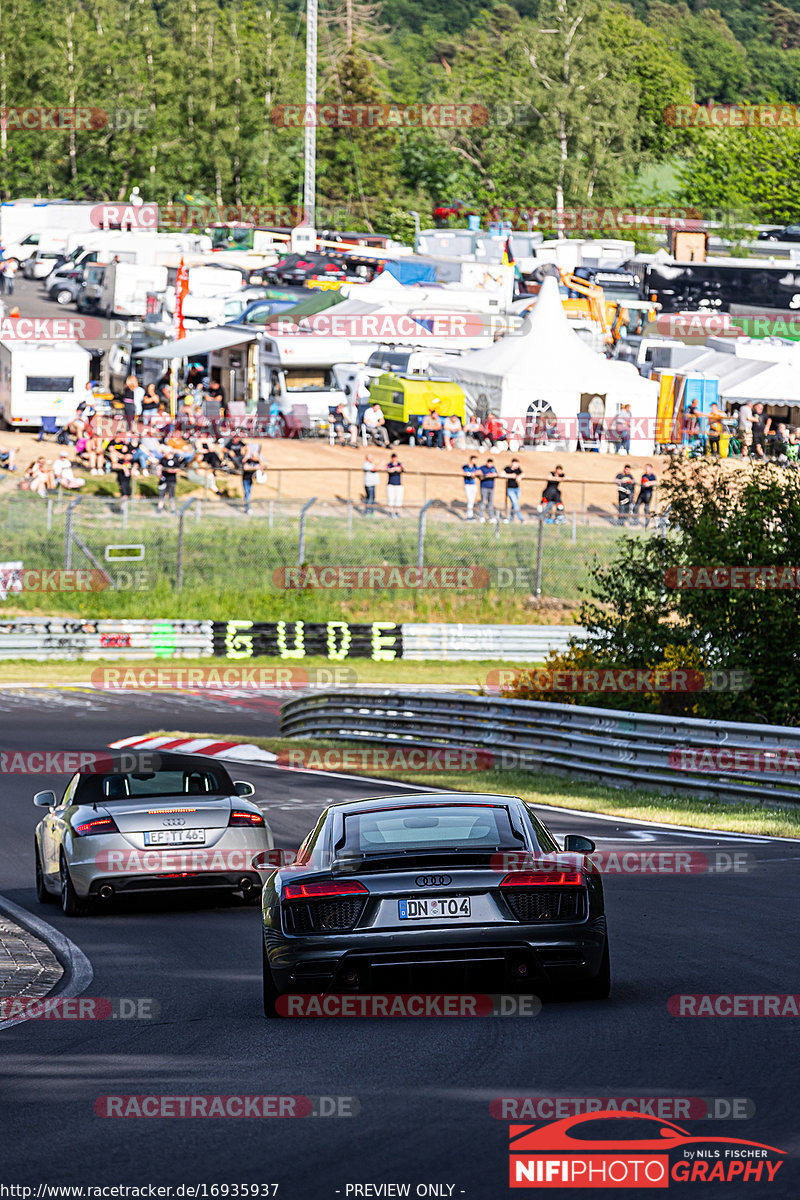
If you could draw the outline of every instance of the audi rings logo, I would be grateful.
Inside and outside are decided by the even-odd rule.
[[[175,826],[184,826],[186,823],[184,818],[180,817],[169,817],[162,822],[162,825],[170,827]]]
[[[452,883],[452,879],[450,875],[444,874],[433,874],[431,875],[421,875],[417,877],[415,881],[417,886],[422,887],[447,886]]]

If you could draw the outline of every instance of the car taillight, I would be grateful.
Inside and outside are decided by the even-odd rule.
[[[290,883],[286,885],[283,893],[284,899],[294,900],[299,899],[316,899],[355,895],[368,894],[368,889],[359,881],[331,882]]]
[[[551,885],[556,886],[580,886],[582,882],[581,872],[562,872],[525,872],[507,874],[500,882],[500,887],[522,887]]]
[[[93,819],[75,826],[75,833],[79,836],[92,836],[119,832],[118,828],[112,817],[105,817]]]
[[[263,816],[259,813],[253,813],[245,811],[239,811],[233,810],[230,815],[229,822],[229,827],[253,827],[264,826],[264,821]]]

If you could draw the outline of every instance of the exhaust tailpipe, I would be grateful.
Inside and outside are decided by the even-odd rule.
[[[114,888],[109,884],[104,884],[99,889],[98,895],[102,901],[107,902],[111,900],[114,894]]]
[[[242,877],[239,882],[239,887],[243,894],[248,895],[252,890],[254,885],[252,880],[248,877]]]

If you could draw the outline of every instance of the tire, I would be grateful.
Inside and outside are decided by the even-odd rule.
[[[67,305],[73,301],[73,293],[68,289],[63,288],[56,291],[54,298],[57,304],[62,305]]]
[[[71,917],[77,917],[84,916],[89,910],[89,904],[87,900],[79,897],[74,888],[63,851],[60,858],[61,905],[64,915]]]
[[[263,989],[263,1009],[265,1017],[277,1018],[281,1015],[277,1012],[276,1003],[281,994],[275,984],[269,964],[263,940],[262,932],[262,967]]]
[[[43,904],[51,904],[56,902],[56,898],[45,886],[38,845],[35,840],[34,844],[35,852],[35,879],[37,900]]]
[[[577,994],[580,999],[593,1000],[609,999],[611,991],[610,957],[608,941],[606,937],[602,960],[597,973],[593,978],[581,985],[580,989]]]

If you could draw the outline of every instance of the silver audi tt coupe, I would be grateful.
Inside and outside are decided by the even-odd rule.
[[[261,864],[268,863],[273,844],[272,833],[257,805],[249,799],[255,793],[251,783],[232,781],[225,767],[218,761],[198,756],[166,753],[146,756],[119,754],[100,756],[102,765],[73,775],[59,800],[53,791],[37,792],[33,804],[49,810],[35,829],[35,863],[37,896],[42,903],[59,899],[65,915],[80,916],[120,895],[194,889],[221,889],[256,903],[263,882],[273,868],[252,865],[257,855]]]

